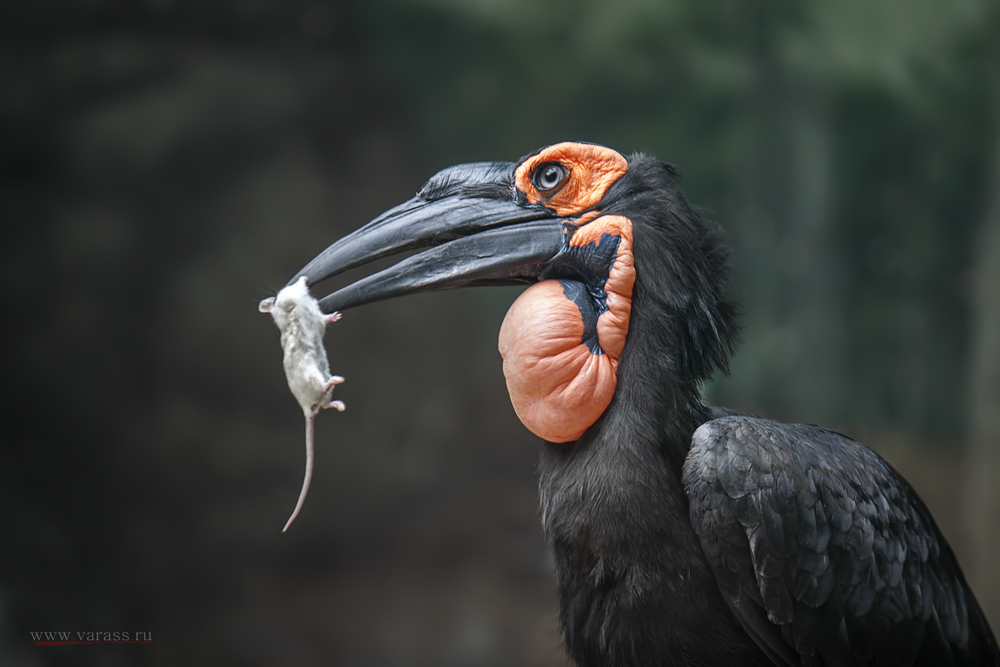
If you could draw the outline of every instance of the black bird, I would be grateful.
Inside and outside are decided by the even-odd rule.
[[[512,403],[521,421],[544,440],[540,468],[540,513],[544,532],[555,557],[563,633],[569,653],[580,666],[735,666],[1000,665],[997,643],[951,550],[919,497],[891,466],[859,442],[817,426],[785,424],[701,404],[698,384],[727,365],[737,334],[735,305],[726,294],[728,255],[717,227],[701,219],[679,191],[675,168],[643,154],[628,156],[592,144],[562,142],[514,162],[487,162],[453,166],[432,177],[414,197],[333,244],[299,272],[311,285],[353,267],[403,251],[423,250],[389,268],[345,287],[320,301],[326,313],[424,290],[490,285],[530,284],[510,308],[500,332],[500,348]]]

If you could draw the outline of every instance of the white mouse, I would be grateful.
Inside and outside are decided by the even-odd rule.
[[[342,412],[345,408],[344,402],[330,399],[334,387],[345,380],[342,376],[331,375],[323,340],[326,325],[340,319],[340,313],[323,314],[316,300],[309,294],[305,276],[283,289],[275,296],[262,300],[259,305],[260,312],[270,314],[281,333],[280,340],[284,355],[283,364],[289,388],[302,408],[306,423],[306,467],[303,485],[296,505],[282,532],[286,531],[297,516],[305,500],[312,476],[314,457],[314,418],[320,409],[332,408]]]

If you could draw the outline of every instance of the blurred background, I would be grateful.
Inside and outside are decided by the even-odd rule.
[[[284,383],[277,329],[255,307],[328,243],[413,194],[434,171],[459,161],[514,159],[540,146],[573,138],[652,153],[679,166],[688,198],[725,227],[736,253],[733,289],[745,307],[745,338],[731,371],[704,388],[708,400],[778,418],[824,424],[863,440],[903,472],[930,506],[995,626],[1000,619],[1000,297],[1000,6],[987,0],[697,2],[532,0],[183,0],[42,2],[0,8],[0,264],[5,294],[3,444],[0,462],[0,665],[38,665],[565,665],[556,625],[557,598],[536,516],[535,463],[540,443],[518,423],[507,398],[495,344],[499,323],[518,290],[461,291],[412,297],[351,311],[326,337],[333,369],[349,380],[338,392],[348,410],[318,417],[317,470],[304,512],[287,534],[279,533],[299,492],[304,461],[302,415]],[[34,647],[30,631],[151,631],[152,646]]]

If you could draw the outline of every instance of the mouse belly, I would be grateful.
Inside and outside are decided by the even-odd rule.
[[[315,414],[323,405],[329,401],[333,386],[330,382],[332,377],[329,373],[325,373],[315,364],[294,363],[294,359],[292,364],[286,364],[285,369],[289,387],[293,395],[306,414]]]

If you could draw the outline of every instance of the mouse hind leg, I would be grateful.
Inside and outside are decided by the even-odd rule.
[[[334,375],[330,379],[325,386],[324,393],[329,393],[336,386],[344,382],[345,380],[342,376]],[[325,409],[335,409],[341,412],[345,411],[345,405],[343,401],[337,400],[332,400],[320,406]]]
[[[342,376],[334,375],[328,380],[324,386],[323,392],[327,392],[331,391],[334,387],[344,382],[346,380]]]

